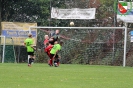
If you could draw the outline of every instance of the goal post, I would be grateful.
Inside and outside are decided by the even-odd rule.
[[[1,35],[0,38],[0,46],[1,44],[0,49],[0,57],[1,63],[6,63],[4,62],[8,63],[12,62],[16,62],[16,55],[15,51],[14,42],[12,38]]]
[[[38,26],[33,27],[33,26],[29,28],[29,33],[31,30],[32,29],[67,29],[71,30],[76,29],[83,29],[81,30],[86,29],[93,29],[98,30],[98,29],[102,30],[113,29],[123,29],[124,31],[124,44],[123,49],[124,47],[123,51],[124,49],[123,54],[123,67],[127,66],[126,65],[126,49],[127,45],[126,47],[127,43],[127,27],[46,27],[48,26],[44,27],[39,26],[37,27]]]
[[[2,46],[1,45],[2,49],[1,51],[3,52],[1,52],[2,56],[1,59],[2,57],[2,63],[4,63],[5,53],[5,36],[0,35],[0,41],[3,40],[3,44],[1,44]]]

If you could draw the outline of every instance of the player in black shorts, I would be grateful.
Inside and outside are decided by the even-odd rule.
[[[34,62],[34,52],[28,52],[28,55],[30,55],[30,57],[28,62],[28,66],[31,66],[32,62]]]

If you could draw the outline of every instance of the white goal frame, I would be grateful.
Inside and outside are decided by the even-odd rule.
[[[124,29],[125,33],[124,34],[124,49],[123,62],[123,67],[127,66],[126,65],[126,54],[127,40],[127,27],[55,27],[43,26],[45,27],[37,26],[31,26],[29,29],[29,33],[31,33],[31,29],[33,28],[37,29],[38,28],[42,28],[55,29],[105,29],[103,30],[112,29]]]
[[[0,35],[1,38],[3,38],[3,44],[4,42],[3,46],[2,59],[2,63],[4,63],[5,53],[5,43],[6,39],[5,41],[5,36]]]

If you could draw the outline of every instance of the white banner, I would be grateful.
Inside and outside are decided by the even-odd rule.
[[[133,15],[124,15],[126,16],[122,15],[117,15],[117,19],[118,23],[120,21],[122,21],[126,23],[133,23]]]
[[[131,40],[132,43],[133,41],[133,37],[132,35],[130,40]]]
[[[81,9],[77,8],[67,9],[63,9],[53,8],[52,6],[51,13],[51,18],[60,19],[95,19],[96,8]]]

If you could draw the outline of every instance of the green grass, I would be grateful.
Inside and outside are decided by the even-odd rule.
[[[124,67],[126,68],[115,66],[102,66],[84,65],[77,65],[61,64],[60,67],[50,67],[46,64],[38,64],[36,63],[31,66],[33,67],[28,67],[27,64],[20,64],[6,63],[2,64],[1,62],[0,67],[0,88],[133,88],[133,68],[131,67]]]

